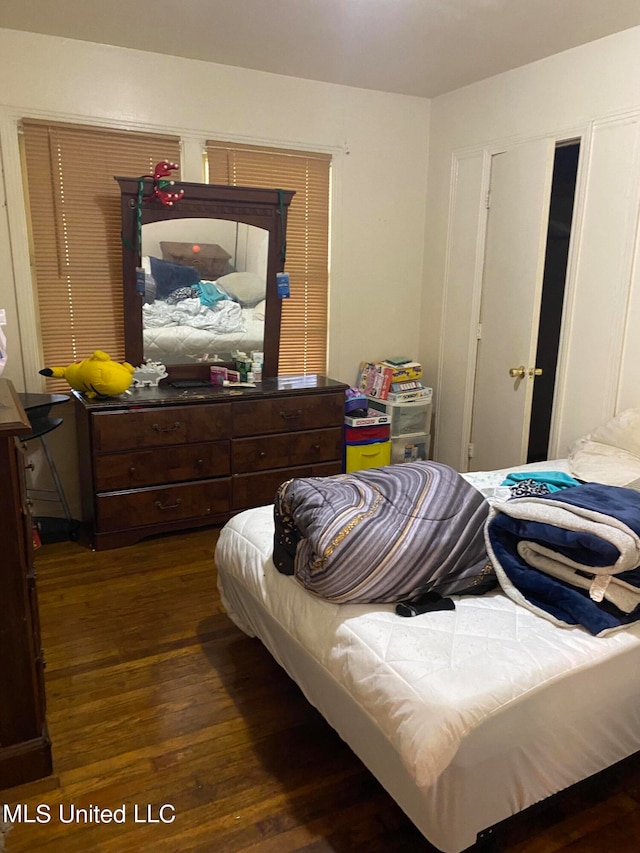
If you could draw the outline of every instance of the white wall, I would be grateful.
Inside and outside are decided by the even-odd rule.
[[[0,30],[0,117],[3,123],[2,150],[9,169],[7,192],[10,212],[18,206],[14,123],[21,114],[167,131],[186,137],[184,180],[200,180],[200,144],[212,136],[324,151],[334,154],[335,174],[331,262],[330,374],[339,379],[353,382],[358,360],[417,348],[419,321],[416,311],[405,312],[406,305],[417,306],[421,293],[429,105],[426,100],[313,82],[213,64],[7,30]],[[4,278],[0,298],[11,304],[13,291]],[[0,258],[9,251],[0,226]],[[10,374],[22,384],[15,361]],[[390,286],[397,298],[389,305]],[[24,262],[24,245],[17,246]],[[20,321],[28,330],[29,318]],[[19,214],[13,228],[20,228]]]
[[[422,304],[422,341],[419,354],[431,375],[443,377],[436,399],[437,416],[436,453],[440,460],[459,465],[459,449],[464,442],[465,392],[469,380],[468,361],[440,339],[446,281],[465,264],[463,282],[457,281],[448,294],[447,330],[466,342],[472,317],[474,260],[449,251],[450,217],[460,215],[451,203],[453,163],[462,169],[480,169],[492,147],[544,136],[560,139],[581,134],[586,144],[578,226],[586,240],[574,262],[573,322],[566,360],[569,367],[560,423],[556,424],[557,449],[561,454],[580,433],[596,426],[602,412],[640,404],[637,366],[640,361],[639,275],[634,274],[639,198],[638,179],[640,139],[636,112],[640,112],[640,28],[635,28],[470,86],[432,101],[428,184],[429,188],[425,245],[425,297]],[[603,184],[601,167],[611,124],[630,128],[623,132],[616,178],[622,182],[627,174],[623,197],[615,196],[617,221],[623,222],[624,234],[616,233],[615,258],[596,273],[596,258],[586,260],[598,242],[605,248],[609,212],[598,197]],[[599,300],[605,303],[607,291],[615,298],[618,342],[611,342],[610,329],[598,325]],[[596,363],[606,364],[606,375],[617,387],[604,389],[599,377],[589,374]],[[481,220],[480,210],[468,211],[471,229]],[[452,324],[452,304],[459,312],[461,329]],[[601,401],[606,389],[607,405]],[[588,397],[598,402],[591,407]]]
[[[448,462],[447,453],[461,442],[469,364],[465,358],[449,359],[443,374],[447,381],[438,389],[444,283],[451,270],[447,265],[452,160],[459,154],[464,168],[495,144],[544,135],[558,137],[604,129],[604,120],[640,110],[640,28],[636,28],[428,101],[284,77],[230,67],[0,29],[0,138],[6,202],[0,209],[0,306],[8,310],[9,362],[5,373],[20,388],[38,389],[37,319],[31,301],[30,272],[16,132],[17,120],[24,115],[132,128],[165,130],[183,136],[184,180],[200,180],[200,154],[204,139],[217,137],[331,152],[334,156],[331,248],[330,375],[352,383],[358,361],[403,352],[424,362],[427,381],[436,386],[439,457]],[[640,279],[637,262],[628,277],[626,325],[618,365],[617,408],[639,403],[640,325]],[[629,193],[627,230],[633,231],[637,222],[636,191]],[[463,287],[451,295],[462,312],[474,299]],[[559,435],[566,444],[584,421],[569,421]],[[467,209],[464,214],[472,221],[478,212]],[[578,384],[588,384],[588,376],[577,376]]]
[[[19,389],[40,390],[37,320],[33,304],[17,139],[17,122],[22,115],[128,128],[163,130],[183,136],[183,180],[201,181],[201,149],[206,138],[218,138],[329,152],[334,156],[331,245],[329,375],[352,384],[360,360],[381,358],[397,352],[416,354],[419,342],[423,265],[423,245],[430,103],[423,99],[380,93],[59,38],[0,29],[0,139],[7,206],[0,214],[0,304],[8,314],[9,360],[5,374]]]

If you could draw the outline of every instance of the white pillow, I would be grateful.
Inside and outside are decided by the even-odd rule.
[[[577,440],[568,453],[570,472],[578,479],[612,485],[625,486],[640,477],[640,408],[633,408],[624,411],[586,436]]]
[[[217,279],[217,284],[223,287],[226,292],[244,306],[252,306],[265,299],[266,291],[266,286],[265,281],[262,277],[255,273],[247,272],[232,272]]]

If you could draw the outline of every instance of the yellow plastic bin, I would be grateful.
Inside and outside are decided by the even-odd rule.
[[[385,441],[368,444],[356,445],[346,445],[346,472],[348,473],[360,470],[385,466],[390,464],[391,454],[391,441]]]

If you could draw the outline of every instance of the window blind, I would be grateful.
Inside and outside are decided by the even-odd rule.
[[[325,154],[292,151],[213,141],[208,141],[206,146],[210,183],[227,185],[282,189],[296,191],[289,209],[287,224],[285,269],[290,275],[290,298],[283,299],[279,364],[279,372],[283,374],[325,373],[327,365],[329,214],[330,174],[331,156]]]
[[[89,356],[95,349],[102,349],[119,361],[124,359],[120,190],[114,175],[137,176],[152,173],[156,163],[165,159],[179,163],[180,145],[177,137],[44,122],[24,119],[22,140],[27,202],[31,225],[32,267],[36,290],[44,366],[62,366]],[[48,380],[51,389],[68,387],[62,380]]]

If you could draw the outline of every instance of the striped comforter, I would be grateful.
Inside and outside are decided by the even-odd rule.
[[[303,586],[320,597],[339,603],[387,603],[413,599],[424,592],[435,592],[443,596],[465,592],[481,593],[495,585],[495,577],[488,561],[482,531],[490,508],[483,496],[450,467],[434,462],[415,462],[330,477],[293,479],[283,484],[276,494],[274,513],[275,522],[274,563],[280,572],[294,575]]]

